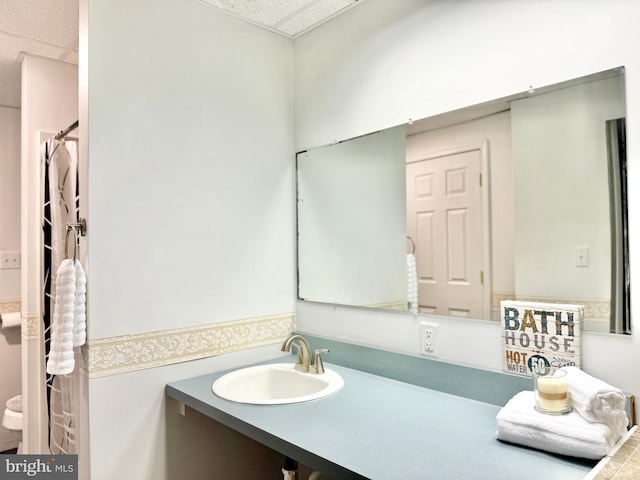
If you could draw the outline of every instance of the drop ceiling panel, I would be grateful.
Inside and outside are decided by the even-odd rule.
[[[15,107],[20,106],[20,91],[21,67],[22,53],[27,53],[31,55],[66,61],[72,63],[77,63],[77,52],[74,53],[63,47],[58,46],[29,38],[16,36],[0,32],[0,105]]]
[[[338,14],[364,0],[194,0],[223,11],[226,13],[291,38],[301,34],[317,26]]]
[[[285,34],[292,37],[320,24],[345,10],[355,4],[354,0],[324,0],[321,2],[315,2],[307,8],[288,18],[281,23],[275,26],[276,29]]]
[[[59,0],[53,1],[31,0],[0,0],[0,31],[16,36],[34,39],[46,43],[67,48],[72,45],[77,49],[78,37],[78,0]]]
[[[24,37],[17,37],[5,34],[0,31],[0,58],[16,63],[19,68],[20,53],[24,53],[56,59],[60,59],[61,55],[68,54],[67,48]]]
[[[256,24],[267,26],[272,26],[310,4],[315,2],[315,0],[200,0],[201,2],[222,10],[227,13],[244,19]]]

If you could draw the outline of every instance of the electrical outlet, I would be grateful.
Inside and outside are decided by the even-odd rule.
[[[420,325],[420,353],[423,355],[436,356],[437,334],[438,329],[439,325],[434,323],[422,322]]]
[[[20,252],[12,251],[14,252],[7,251],[3,251],[5,252],[0,252],[0,269],[20,269],[21,263]]]

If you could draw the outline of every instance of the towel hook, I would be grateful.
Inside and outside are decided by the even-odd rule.
[[[81,236],[85,236],[86,234],[87,226],[86,219],[84,218],[79,218],[77,223],[68,223],[67,225],[67,229],[71,228],[78,231]]]
[[[69,234],[73,232],[73,260],[75,261],[77,257],[77,249],[78,239],[76,231],[71,225],[67,225],[65,237],[65,246],[64,255],[66,259],[70,258],[68,253],[69,241]]]
[[[406,237],[410,242],[412,247],[411,254],[415,254],[415,250],[416,248],[415,243],[411,237],[410,236],[406,236]]]
[[[64,252],[65,258],[69,258],[68,254],[69,240],[69,234],[73,232],[73,258],[74,262],[77,259],[79,246],[79,236],[85,236],[87,228],[86,223],[86,219],[80,218],[77,223],[68,223],[66,227],[65,242],[65,248]]]

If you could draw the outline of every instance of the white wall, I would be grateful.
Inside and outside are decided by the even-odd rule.
[[[20,114],[20,109],[0,106],[0,242],[0,251],[20,251]],[[0,300],[20,300],[20,269],[0,270]]]
[[[293,247],[293,164],[291,92],[291,45],[286,39],[240,22],[191,0],[137,1],[135,7],[98,1],[89,3],[89,215],[92,225],[89,236],[90,268],[99,272],[92,280],[89,300],[93,319],[88,327],[91,339],[293,311],[294,258]]]
[[[512,102],[513,162],[514,166],[516,223],[516,291],[518,298],[537,297],[608,300],[611,295],[611,245],[607,154],[606,121],[625,116],[624,95],[624,80],[611,78],[574,86],[557,91]],[[589,248],[588,267],[577,267],[574,261],[575,249],[583,246]]]
[[[0,251],[20,251],[20,109],[0,106]],[[0,408],[4,409],[5,402],[13,396],[21,393],[21,328],[16,327],[0,331],[0,365],[6,366],[0,378]],[[0,270],[0,312],[7,312],[16,304],[19,311],[20,287],[20,269]],[[0,428],[0,452],[16,446],[17,442],[6,429]]]
[[[626,66],[629,161],[628,185],[637,184],[640,179],[640,163],[635,146],[640,144],[640,66],[640,11],[635,0],[546,2],[533,0],[510,2],[496,0],[455,2],[418,0],[395,2],[384,0],[367,0],[356,8],[294,41],[295,71],[296,143],[299,150],[354,136],[481,102],[622,65]],[[366,312],[298,302],[298,326],[300,330],[408,352],[418,352],[418,319],[395,313]],[[585,370],[640,396],[640,322],[633,320],[634,336],[623,336],[589,333],[583,337],[583,365]],[[486,322],[440,319],[439,344],[441,359],[496,370],[501,370],[500,326]],[[640,282],[635,281],[635,272],[640,271],[640,255],[634,255],[640,233],[640,191],[631,189],[629,193],[631,254],[631,302],[634,313],[640,303]]]
[[[92,340],[293,312],[295,308],[294,171],[291,41],[238,20],[192,0],[113,2],[89,0],[88,5],[88,246],[89,253],[87,318],[90,350]],[[167,382],[234,366],[229,354],[211,358],[89,380],[91,479],[167,479],[166,448],[164,405],[164,387]],[[280,351],[276,347],[242,351],[244,363],[272,357]],[[221,478],[229,472],[214,472],[204,459],[199,478]],[[209,444],[211,449],[221,448],[223,438]]]

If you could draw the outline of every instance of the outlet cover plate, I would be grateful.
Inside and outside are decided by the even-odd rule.
[[[437,351],[438,331],[439,325],[431,322],[420,322],[419,353],[426,356],[437,356]]]

